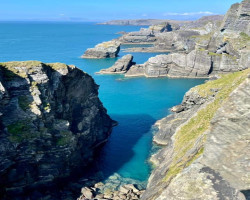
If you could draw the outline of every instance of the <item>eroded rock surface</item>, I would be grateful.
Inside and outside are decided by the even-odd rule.
[[[112,58],[117,57],[118,54],[120,50],[120,43],[116,41],[111,41],[107,42],[104,42],[95,46],[94,48],[90,48],[86,50],[84,54],[83,53],[82,58],[93,58],[91,59],[97,58],[95,59],[102,58]]]
[[[97,72],[97,74],[123,74],[127,72],[131,66],[135,64],[133,61],[133,56],[130,54],[123,56],[122,58],[117,61],[116,62],[113,66],[107,69],[103,69],[99,71],[101,72]]]
[[[151,160],[156,166],[156,167],[149,179],[148,187],[142,197],[143,200],[147,200],[156,199],[160,200],[167,199],[216,199],[245,200],[246,198],[241,191],[246,191],[250,189],[249,176],[250,176],[249,163],[249,140],[250,134],[249,130],[250,122],[249,118],[250,96],[250,71],[248,69],[243,71],[224,75],[218,79],[193,88],[186,94],[181,105],[173,108],[172,110],[177,112],[161,120],[157,123],[159,130],[154,137],[155,142],[165,146],[158,153],[152,156]]]
[[[12,199],[17,196],[21,198],[23,194],[31,192],[31,196],[35,198],[37,193],[41,195],[41,191],[57,187],[56,182],[68,177],[79,169],[84,170],[84,168],[93,158],[94,151],[98,146],[106,141],[111,131],[113,123],[98,97],[98,86],[91,77],[74,66],[68,66],[60,63],[46,64],[36,61],[29,61],[25,62],[16,62],[0,63],[0,151],[0,199]]]

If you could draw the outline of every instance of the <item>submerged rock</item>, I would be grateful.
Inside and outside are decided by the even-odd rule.
[[[50,64],[46,64],[36,61],[29,61],[25,62],[16,62],[0,63],[0,111],[2,114],[0,117],[0,188],[0,199],[9,199],[17,196],[22,197],[23,193],[56,189],[58,181],[71,175],[78,172],[78,170],[84,171],[84,167],[88,165],[93,158],[93,154],[96,148],[101,144],[106,142],[113,126],[113,122],[98,97],[98,86],[90,76],[74,66],[70,66],[58,63]]]
[[[98,74],[122,74],[127,72],[131,66],[135,64],[133,61],[133,56],[130,54],[124,56],[116,62],[113,66],[107,69],[103,69],[99,72],[96,73]]]
[[[117,57],[118,54],[120,50],[120,43],[116,41],[107,41],[109,42],[104,42],[95,46],[94,48],[87,49],[83,56],[81,57],[84,58],[103,58],[112,58]]]

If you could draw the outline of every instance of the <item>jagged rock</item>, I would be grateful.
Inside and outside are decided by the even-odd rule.
[[[175,77],[207,77],[210,75],[224,73],[239,71],[246,69],[249,66],[247,65],[249,53],[248,51],[244,54],[244,58],[241,59],[240,63],[237,57],[226,54],[218,54],[210,52],[206,50],[192,50],[189,54],[179,53],[174,53],[166,55],[162,54],[151,58],[146,62],[142,65],[137,65],[133,66],[126,72],[126,76],[135,76],[158,77],[164,76]]]
[[[86,197],[88,199],[92,199],[94,197],[93,192],[90,188],[85,187],[83,188],[82,188],[81,192],[85,198]]]
[[[0,82],[1,88],[0,111],[2,114],[0,117],[0,187],[0,199],[10,198],[12,194],[21,196],[24,190],[32,186],[33,190],[47,188],[48,190],[53,186],[55,179],[67,178],[79,169],[84,170],[84,168],[93,158],[94,150],[101,144],[106,141],[111,131],[113,123],[98,97],[98,87],[90,76],[74,66],[68,66],[64,64],[57,63],[53,64],[46,64],[36,61],[31,61],[27,62],[16,62],[0,63]]]
[[[230,9],[227,13],[220,28],[222,32],[244,32],[250,35],[250,4],[249,0],[245,0],[240,3],[233,4]]]
[[[117,57],[118,54],[120,50],[120,43],[116,41],[110,41],[108,42],[104,42],[95,46],[94,48],[87,49],[82,57],[83,58],[112,58]]]
[[[122,74],[127,72],[131,66],[135,64],[133,61],[133,56],[130,54],[124,56],[116,62],[113,66],[107,69],[103,69],[99,72],[96,73],[98,74]]]
[[[144,200],[157,199],[161,200],[166,199],[222,199],[245,200],[244,196],[240,191],[250,189],[250,185],[248,177],[250,172],[248,168],[250,147],[248,142],[250,135],[249,131],[250,121],[249,111],[250,101],[250,69],[244,71],[226,75],[214,81],[209,81],[204,84],[191,89],[186,95],[181,105],[183,111],[171,115],[161,120],[157,123],[159,130],[154,137],[155,141],[166,146],[150,159],[157,166],[150,177],[147,188],[141,199]]]
[[[186,51],[190,52],[190,51],[195,49],[195,36],[199,35],[199,32],[192,30],[177,30],[179,31],[175,31],[164,33],[158,34],[157,36],[157,40],[154,45],[154,48],[157,49],[173,51]]]
[[[131,32],[127,34],[126,34],[119,38],[119,40],[120,42],[125,44],[142,43],[152,43],[156,41],[155,35],[153,31],[149,29],[141,28],[140,31],[135,32]]]

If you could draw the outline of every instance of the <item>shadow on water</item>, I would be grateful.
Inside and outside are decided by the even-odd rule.
[[[151,146],[152,140],[152,135],[150,131],[152,126],[156,120],[149,115],[145,114],[136,114],[134,115],[110,115],[114,120],[118,121],[119,125],[114,128],[109,140],[103,147],[98,150],[94,163],[89,167],[90,171],[90,175],[94,175],[98,172],[102,172],[102,176],[100,176],[98,181],[103,181],[116,172],[123,176],[132,177],[139,180],[144,181],[147,177],[149,166],[147,165],[145,160],[149,157],[149,152],[142,151],[138,153],[138,159],[137,159],[134,147],[137,146],[140,141],[140,145],[148,145],[149,151]],[[145,169],[141,169],[141,162],[138,166],[137,164],[140,160],[145,163]],[[126,174],[126,168],[131,168],[127,171],[134,171],[135,174]],[[139,174],[140,171],[145,172],[143,176]],[[137,160],[133,164],[133,159]],[[139,140],[143,139],[143,143]],[[130,169],[134,166],[134,170]],[[124,166],[128,164],[129,162],[129,166]],[[145,136],[148,139],[144,139]],[[137,165],[139,169],[136,169]],[[145,148],[145,146],[142,147]]]

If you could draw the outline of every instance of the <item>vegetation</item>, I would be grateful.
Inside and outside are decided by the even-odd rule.
[[[21,143],[23,140],[32,138],[33,137],[30,131],[30,122],[25,120],[21,121],[18,121],[8,126],[7,127],[9,134],[10,132],[10,138],[9,136],[10,141],[14,142]]]
[[[48,66],[50,66],[52,69],[57,70],[63,69],[67,69],[67,65],[62,63],[49,63]]]
[[[27,72],[30,70],[34,70],[34,67],[37,66],[41,65],[41,62],[37,61],[26,61],[22,62],[12,62],[0,63],[0,67],[1,65],[4,69],[5,67],[5,76],[9,77],[9,80],[11,80],[17,75],[23,78],[27,78]]]
[[[222,56],[222,54],[220,54],[216,53],[212,52],[207,53],[211,56]]]
[[[25,111],[29,109],[30,107],[31,102],[32,102],[29,98],[28,96],[22,95],[24,96],[19,96],[18,99],[18,103],[20,108],[21,108]]]
[[[195,161],[202,154],[204,149],[203,145],[206,139],[205,132],[209,129],[211,120],[216,112],[220,107],[227,99],[232,91],[238,87],[246,78],[250,72],[250,69],[247,70],[226,75],[224,75],[219,79],[214,81],[210,81],[202,85],[198,86],[192,89],[198,91],[199,95],[205,98],[213,94],[213,89],[219,89],[218,93],[216,94],[215,99],[204,108],[198,111],[197,115],[190,119],[187,124],[180,128],[180,130],[175,134],[174,149],[174,157],[167,173],[163,181],[169,181],[173,178],[185,168]],[[190,155],[190,151],[195,149],[196,146],[199,149],[192,155]]]
[[[61,132],[61,136],[63,136],[57,140],[56,145],[59,146],[64,146],[70,143],[70,142],[72,138],[72,133],[70,132]]]

